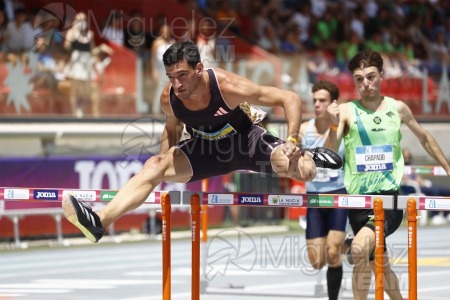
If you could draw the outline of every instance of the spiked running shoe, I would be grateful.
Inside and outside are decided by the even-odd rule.
[[[317,148],[310,149],[304,148],[306,149],[302,149],[303,155],[305,152],[312,156],[313,159],[316,165],[316,167],[332,169],[339,169],[341,168],[343,164],[343,160],[342,159],[337,153],[330,149],[323,147],[315,147]]]
[[[94,243],[98,242],[102,237],[105,231],[102,226],[99,216],[94,212],[93,212],[91,207],[84,203],[78,202],[73,195],[68,194],[63,197],[62,205],[65,217],[74,225],[79,228],[82,232],[90,241]]]

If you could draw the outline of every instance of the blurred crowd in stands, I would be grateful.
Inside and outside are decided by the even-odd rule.
[[[144,69],[151,79],[155,100],[166,81],[161,60],[162,54],[175,40],[193,40],[200,46],[202,57],[206,66],[216,66],[215,48],[222,43],[229,43],[222,33],[242,38],[278,56],[306,55],[308,59],[308,70],[312,80],[319,74],[327,73],[332,76],[344,71],[348,61],[358,51],[368,48],[383,53],[385,64],[384,77],[393,78],[406,75],[420,77],[424,69],[437,81],[441,76],[443,66],[449,73],[450,23],[450,1],[446,0],[179,0],[187,9],[204,14],[200,23],[198,19],[187,20],[187,24],[174,30],[174,22],[159,13],[150,26],[145,20],[144,12],[133,8],[128,11],[110,9],[109,15],[103,20],[98,20],[101,28],[96,28],[97,34],[88,26],[92,25],[86,12],[79,12],[72,17],[70,29],[64,31],[56,18],[44,20],[39,7],[33,9],[17,0],[0,0],[0,63],[24,60],[22,53],[34,52],[37,56],[39,75],[33,79],[35,85],[55,89],[70,96],[71,113],[78,116],[84,115],[87,97],[92,103],[90,110],[93,115],[99,115],[98,82],[110,62],[109,58],[113,52],[110,42],[133,50],[143,61]],[[158,114],[160,109],[156,99],[148,112]]]
[[[328,66],[330,70],[334,67],[344,70],[349,59],[362,49],[371,49],[385,54],[385,60],[388,64],[386,76],[395,77],[407,73],[413,74],[423,68],[428,68],[429,74],[439,76],[444,62],[448,65],[450,44],[450,1],[443,0],[273,0],[212,0],[208,1],[198,1],[194,5],[236,33],[274,54],[286,54],[309,53],[316,63],[314,67],[321,71]],[[229,20],[236,20],[232,24]],[[329,64],[335,62],[334,66]]]

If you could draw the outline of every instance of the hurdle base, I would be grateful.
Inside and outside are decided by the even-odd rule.
[[[201,294],[205,294],[207,293],[207,289],[209,284],[207,280],[200,280],[200,292]]]

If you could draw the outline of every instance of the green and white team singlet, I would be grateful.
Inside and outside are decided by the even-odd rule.
[[[344,183],[349,194],[368,194],[389,191],[398,190],[403,174],[404,163],[400,143],[402,136],[400,130],[401,121],[396,107],[395,100],[389,97],[384,97],[384,110],[375,112],[367,110],[357,101],[349,102],[350,114],[350,126],[348,134],[344,137],[345,147],[345,154]]]

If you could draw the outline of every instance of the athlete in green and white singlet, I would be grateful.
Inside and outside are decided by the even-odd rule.
[[[345,149],[345,163],[344,182],[349,194],[362,194],[377,193],[385,191],[398,191],[402,177],[404,164],[400,143],[402,136],[400,129],[401,121],[396,106],[396,100],[389,97],[384,97],[385,105],[384,109],[376,112],[370,111],[361,106],[360,101],[354,101],[349,103],[350,115],[349,133],[344,137]]]

